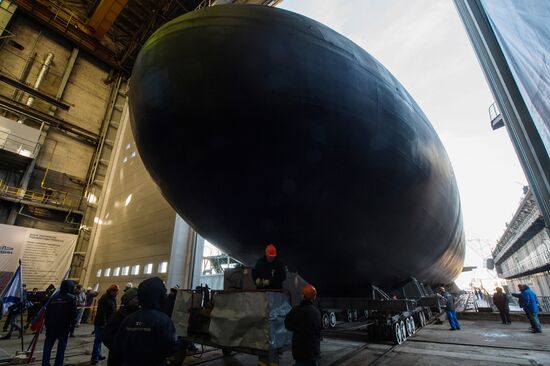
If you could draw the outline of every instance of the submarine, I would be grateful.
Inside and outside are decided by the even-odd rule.
[[[452,167],[443,145],[426,116],[397,79],[378,61],[355,43],[319,22],[291,12],[271,7],[251,5],[217,5],[185,14],[160,27],[144,44],[133,67],[129,92],[131,127],[144,165],[168,202],[202,236],[245,265],[253,265],[269,242],[276,244],[280,258],[288,267],[316,286],[321,296],[364,296],[372,285],[396,287],[411,277],[430,285],[451,283],[462,270],[465,246],[460,197]]]

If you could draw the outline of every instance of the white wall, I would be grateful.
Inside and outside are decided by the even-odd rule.
[[[195,260],[202,260],[202,252],[199,248],[199,258],[194,254],[196,241],[194,232],[176,213],[164,198],[144,167],[135,144],[129,122],[128,105],[125,104],[123,115],[101,198],[91,236],[89,254],[86,259],[84,282],[89,287],[99,283],[100,292],[114,282],[122,286],[129,281],[136,285],[144,279],[154,276],[158,276],[165,280],[169,287],[177,284],[181,287],[189,287],[191,279],[189,273],[194,267]],[[113,268],[140,265],[139,275],[113,276]],[[163,262],[169,262],[166,273],[159,273],[158,265]],[[153,263],[153,273],[144,273],[144,266]],[[112,272],[108,278],[103,274],[108,267]],[[101,268],[102,275],[96,275]]]

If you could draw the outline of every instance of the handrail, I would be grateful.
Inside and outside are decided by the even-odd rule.
[[[547,265],[550,263],[550,253],[548,252],[537,253],[537,254],[533,256],[530,255],[525,258],[519,263],[514,266],[510,266],[506,265],[506,268],[503,268],[503,265],[501,265],[502,277],[509,277],[513,276]]]
[[[24,138],[25,137],[21,137],[12,133],[9,133],[0,129],[0,134],[4,134],[8,136],[12,136],[22,140],[28,141],[32,143],[32,144],[36,144],[37,142],[37,141]]]
[[[57,190],[55,191],[46,189],[44,192],[38,192],[7,185],[0,178],[0,196],[8,197],[13,199],[26,200],[33,202],[67,208],[77,208],[80,201],[80,196],[64,191]],[[54,193],[58,193],[55,196]]]
[[[506,232],[496,246],[492,252],[495,263],[499,262],[500,258],[501,257],[508,252],[510,248],[517,240],[542,214],[539,209],[537,205],[533,205],[530,212],[522,217],[522,222],[518,224],[516,228],[512,230],[513,229],[508,228]],[[519,210],[520,210],[524,207],[524,203]],[[514,221],[516,218],[514,216]]]

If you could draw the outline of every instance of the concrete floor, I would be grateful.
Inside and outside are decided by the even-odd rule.
[[[322,342],[322,355],[321,366],[334,366],[339,365],[348,366],[371,365],[435,365],[439,366],[450,365],[550,365],[550,331],[540,334],[533,334],[528,331],[528,323],[516,322],[508,326],[493,321],[481,320],[461,320],[462,331],[449,331],[447,323],[437,325],[433,324],[425,327],[399,347],[394,347],[390,344],[377,344],[367,343],[355,337],[354,340],[326,337]],[[188,356],[185,365],[226,366],[257,366],[257,358],[250,355],[238,354],[224,358],[219,350],[206,347],[201,355]],[[70,338],[64,365],[88,365],[93,338],[90,333],[93,328],[89,325],[85,325],[76,330],[76,338]],[[12,355],[20,348],[20,341],[16,339],[0,341],[0,348]],[[285,352],[280,361],[280,365],[293,365],[290,352]],[[44,337],[42,336],[37,348],[35,365],[39,364]],[[31,335],[25,335],[25,346],[31,341]]]
[[[369,344],[365,342],[331,338],[325,338],[321,344],[322,352],[321,366],[398,365],[440,366],[463,365],[550,365],[550,333],[532,334],[528,329],[528,323],[518,322],[507,326],[495,322],[462,320],[462,331],[450,331],[447,322],[439,325],[432,324],[422,329],[401,346],[395,347],[389,344]],[[187,365],[224,366],[252,366],[257,365],[256,357],[240,354],[225,358],[216,350],[204,354],[202,359],[191,359],[186,361]],[[293,365],[290,353],[286,351],[281,360],[280,365]]]
[[[69,338],[67,349],[65,355],[65,365],[69,366],[74,365],[85,365],[90,364],[91,353],[93,341],[93,335],[91,335],[94,326],[86,324],[76,329],[74,338]],[[15,332],[10,340],[0,340],[0,352],[3,351],[9,355],[14,355],[21,350],[21,341],[17,338],[17,333]],[[45,338],[44,332],[40,337],[34,353],[35,362],[30,365],[39,365],[42,358],[42,351]],[[33,336],[29,329],[24,336],[24,350],[28,347],[31,342]],[[52,354],[52,364],[55,357],[55,346]],[[108,351],[105,347],[102,352],[106,356]],[[106,365],[106,361],[99,364]]]

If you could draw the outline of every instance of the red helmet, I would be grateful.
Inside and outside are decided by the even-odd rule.
[[[307,284],[302,288],[301,292],[305,299],[309,300],[313,300],[316,298],[317,294],[317,292],[315,287],[309,284]]]
[[[108,289],[107,290],[107,291],[114,292],[118,292],[120,288],[119,287],[117,284],[114,284],[110,285]]]
[[[277,255],[277,250],[274,244],[268,244],[265,250],[265,255],[268,257],[276,257]]]

